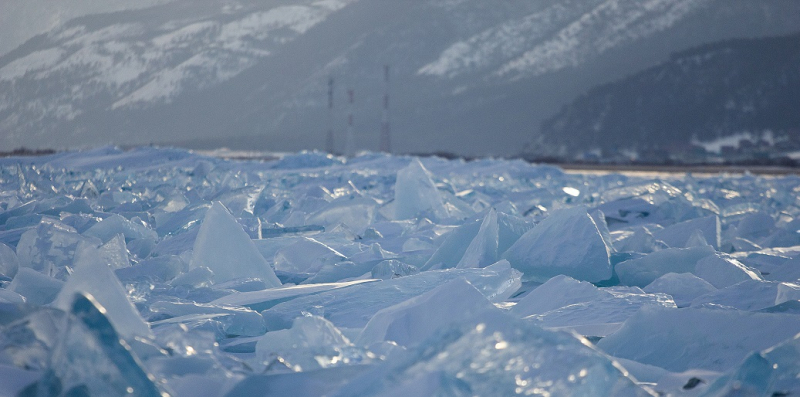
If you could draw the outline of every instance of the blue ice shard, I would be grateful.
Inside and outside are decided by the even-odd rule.
[[[760,352],[754,352],[744,360],[740,366],[716,381],[707,389],[703,397],[740,395],[777,396],[795,395],[800,393],[800,380],[798,376],[800,372],[800,362],[797,358],[800,353],[800,334],[799,334],[775,346]]]
[[[480,313],[488,311],[497,310],[482,294],[463,278],[457,278],[423,294],[379,311],[371,318],[355,342],[363,346],[384,341],[392,341],[403,346],[413,346],[425,340],[438,329],[449,325],[461,323],[475,317]]]
[[[505,300],[520,288],[520,273],[509,265],[507,261],[501,261],[488,267],[472,269],[452,269],[422,272],[418,274],[392,279],[355,285],[344,288],[325,291],[314,295],[299,297],[290,301],[278,304],[262,312],[267,323],[267,327],[272,330],[291,327],[293,320],[304,312],[318,313],[338,327],[351,328],[362,328],[378,311],[420,295],[457,278],[463,277],[493,303]]]
[[[567,333],[546,331],[526,321],[515,319],[497,312],[489,321],[472,324],[467,323],[436,334],[415,348],[358,377],[336,392],[334,396],[356,396],[413,395],[436,396],[440,395],[471,396],[549,395],[636,396],[654,395],[649,391],[637,385],[627,372],[608,357],[594,349],[588,342]]]
[[[689,308],[679,309],[652,306],[644,308],[627,320],[619,331],[600,340],[596,346],[613,356],[636,361],[643,364],[654,365],[675,372],[697,369],[725,371],[735,366],[752,351],[764,349],[774,345],[800,332],[800,322],[795,315],[744,312],[732,309]]]
[[[407,219],[422,215],[438,219],[448,218],[449,214],[441,196],[432,179],[431,175],[418,159],[414,158],[407,167],[398,171],[395,187],[394,203],[395,219]]]
[[[259,252],[254,243],[229,211],[220,202],[214,202],[206,214],[194,244],[194,250],[191,262],[193,268],[203,266],[213,270],[215,282],[223,282],[239,278],[252,277],[259,278],[270,287],[276,287],[281,285],[272,268]]]
[[[610,279],[613,275],[609,258],[610,250],[594,220],[583,207],[555,211],[536,226],[518,239],[503,255],[514,267],[524,273],[523,279],[529,281],[544,282],[553,277],[562,274],[584,281],[597,282]]]
[[[107,318],[124,338],[130,340],[137,336],[142,337],[148,337],[152,336],[151,330],[141,317],[137,309],[129,299],[125,288],[120,282],[109,265],[104,262],[98,250],[90,246],[79,247],[74,265],[75,270],[61,289],[52,305],[65,311],[69,311],[73,304],[72,301],[75,294],[80,293],[91,295],[104,307],[108,310]]]
[[[481,223],[479,230],[475,237],[470,243],[461,259],[456,267],[461,268],[484,267],[496,262],[498,258],[499,230],[497,212],[493,209],[491,209]]]
[[[136,396],[159,397],[169,395],[166,391],[159,389],[153,375],[147,373],[136,356],[114,328],[106,315],[106,309],[95,301],[90,294],[76,293],[74,297],[65,329],[53,351],[50,365],[53,374],[60,382],[65,393],[76,392],[86,392],[90,395],[105,396]],[[47,387],[44,382],[53,382],[52,378],[44,377],[38,387]]]

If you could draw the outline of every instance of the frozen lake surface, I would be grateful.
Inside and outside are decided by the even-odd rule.
[[[561,168],[506,160],[462,161],[366,153],[350,160],[314,152],[284,154],[271,161],[232,161],[176,149],[139,148],[127,151],[104,149],[0,159],[0,395],[43,396],[79,395],[270,396],[675,395],[679,396],[788,395],[800,393],[800,178],[795,175],[634,175],[564,172]]]

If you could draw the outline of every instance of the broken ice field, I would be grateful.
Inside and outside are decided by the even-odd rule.
[[[142,148],[126,151],[108,147],[86,151],[0,159],[0,396],[478,396],[537,395],[548,396],[783,396],[800,394],[800,176],[682,175],[658,177],[567,173],[555,167],[508,160],[461,161],[367,153],[348,159],[312,152],[290,154],[273,161],[228,161],[177,149]]]

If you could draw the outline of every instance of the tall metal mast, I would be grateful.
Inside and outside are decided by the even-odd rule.
[[[355,155],[354,128],[354,119],[353,115],[354,103],[354,89],[348,89],[349,106],[348,123],[346,142],[345,149],[345,156],[351,157]]]
[[[328,127],[326,143],[326,152],[333,154],[335,149],[335,144],[333,126],[333,120],[334,116],[333,112],[334,100],[333,96],[334,88],[334,79],[330,76],[328,83],[328,121],[327,119]]]
[[[384,87],[383,108],[380,141],[380,151],[387,153],[391,153],[391,131],[389,121],[389,94],[390,96],[389,73],[390,69],[389,65],[384,65],[384,81],[385,85]]]

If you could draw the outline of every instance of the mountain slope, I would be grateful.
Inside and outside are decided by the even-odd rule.
[[[69,123],[84,116],[112,114],[118,109],[152,108],[170,103],[177,97],[218,85],[248,69],[322,20],[329,14],[347,5],[350,0],[329,0],[266,8],[255,3],[247,7],[221,7],[214,1],[168,4],[143,11],[118,13],[113,19],[92,17],[76,20],[40,38],[44,43],[25,55],[6,63],[0,70],[0,118],[0,128],[20,137],[30,138],[31,134],[38,134],[43,138],[59,129],[58,123]]]
[[[146,8],[154,5],[166,3],[172,0],[138,0],[134,1],[124,0],[26,0],[22,1],[0,1],[0,51],[0,55],[7,53],[31,38],[39,34],[45,33],[74,18],[87,15],[106,13],[125,10]]]
[[[575,150],[597,148],[613,152],[615,148],[627,148],[631,149],[685,147],[693,141],[708,142],[747,132],[760,134],[768,129],[780,138],[800,134],[800,114],[797,107],[800,102],[800,33],[783,37],[735,40],[704,46],[676,54],[667,62],[617,82],[596,88],[566,107],[559,114],[543,123],[542,134],[553,144],[570,146]]]
[[[489,3],[483,0],[429,0],[409,3],[384,0],[285,0],[280,2],[203,0],[176,0],[158,6],[75,19],[0,57],[0,131],[3,147],[70,147],[114,143],[119,144],[180,143],[193,146],[223,146],[278,150],[324,148],[328,119],[326,90],[329,76],[335,78],[335,107],[332,119],[340,148],[349,111],[355,115],[355,133],[361,149],[376,149],[381,116],[383,64],[391,65],[391,117],[395,150],[406,152],[445,150],[466,154],[516,154],[544,119],[590,88],[664,61],[670,52],[722,38],[781,34],[800,29],[800,3],[793,0],[754,2],[747,0],[552,0]],[[356,90],[356,102],[351,110],[345,104],[347,88]]]
[[[438,59],[420,69],[418,73],[423,74],[453,77],[489,65],[491,77],[512,76],[517,79],[527,76],[535,76],[573,66],[577,66],[594,57],[622,44],[639,39],[669,28],[688,14],[710,4],[711,0],[690,0],[679,2],[667,0],[650,0],[645,2],[611,1],[582,1],[569,0],[556,3],[537,12],[504,23],[481,32],[466,40],[457,42],[444,51]],[[498,59],[503,61],[499,66],[495,65]]]

